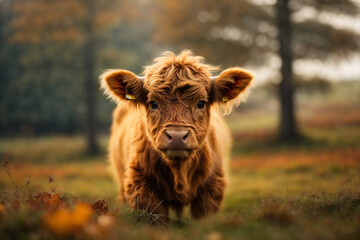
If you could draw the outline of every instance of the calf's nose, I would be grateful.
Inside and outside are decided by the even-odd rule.
[[[166,130],[165,133],[167,141],[174,147],[177,148],[177,147],[180,148],[184,145],[183,144],[187,142],[189,134],[189,131],[187,130],[182,130],[178,131],[172,130]]]

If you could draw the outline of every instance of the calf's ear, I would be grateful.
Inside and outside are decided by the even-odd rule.
[[[101,88],[105,91],[103,92],[116,102],[120,99],[121,100],[125,100],[137,102],[141,102],[144,100],[143,87],[143,81],[142,83],[143,78],[137,76],[133,73],[129,71],[125,70],[107,70],[100,76]]]
[[[245,91],[249,87],[250,83],[253,78],[252,74],[245,70],[240,68],[230,68],[225,70],[218,76],[212,77],[213,81],[213,90],[214,102],[227,102],[234,99],[239,96],[239,94]]]

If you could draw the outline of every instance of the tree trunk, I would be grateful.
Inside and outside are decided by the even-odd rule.
[[[278,39],[280,44],[279,53],[280,58],[282,63],[281,68],[281,75],[282,77],[279,90],[280,96],[280,102],[281,106],[280,113],[280,121],[279,134],[280,140],[285,142],[289,140],[292,140],[298,137],[298,135],[295,118],[294,99],[294,88],[292,80],[292,63],[291,40],[291,30],[290,13],[288,5],[289,0],[278,0],[276,5],[278,26]]]
[[[95,87],[94,72],[95,62],[95,44],[94,25],[95,11],[90,0],[90,2],[86,2],[88,10],[88,18],[85,24],[85,32],[84,55],[85,86],[86,104],[86,126],[87,146],[87,150],[89,154],[95,154],[99,151],[97,140],[96,133],[96,108]]]

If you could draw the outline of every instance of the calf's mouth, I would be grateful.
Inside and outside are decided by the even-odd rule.
[[[166,155],[166,156],[169,160],[176,161],[183,161],[187,160],[190,156],[193,150],[191,149],[165,149],[161,151]]]

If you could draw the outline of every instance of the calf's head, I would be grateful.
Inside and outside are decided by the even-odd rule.
[[[161,153],[166,161],[182,161],[186,160],[201,147],[208,132],[210,120],[211,108],[221,105],[230,106],[239,99],[240,94],[248,87],[253,75],[242,69],[236,68],[227,69],[218,76],[212,77],[210,73],[218,68],[203,63],[203,58],[192,55],[190,51],[184,51],[177,56],[170,52],[165,52],[161,57],[154,59],[154,64],[145,68],[144,77],[138,77],[134,73],[124,70],[107,70],[100,78],[102,87],[107,95],[117,102],[125,101],[144,112],[145,118],[145,129],[146,135],[155,149]]]

